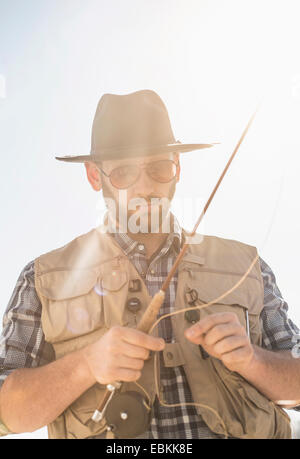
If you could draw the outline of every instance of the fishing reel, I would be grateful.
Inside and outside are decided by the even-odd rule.
[[[101,412],[97,411],[94,413],[93,420],[94,422],[98,422],[104,418],[105,418],[107,425],[107,430],[113,433],[116,438],[124,439],[129,438],[136,438],[148,429],[152,415],[152,410],[145,398],[141,393],[134,391],[121,392],[119,387],[117,390],[114,385],[108,385],[107,388],[111,393],[104,406]]]

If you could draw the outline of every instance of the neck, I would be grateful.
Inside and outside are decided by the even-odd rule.
[[[160,247],[166,239],[170,231],[172,231],[172,227],[173,219],[171,213],[168,213],[163,223],[160,224],[157,232],[151,232],[150,228],[148,233],[141,232],[133,233],[128,230],[127,233],[129,237],[133,240],[138,242],[144,245],[146,250],[147,258],[150,258],[155,251]],[[119,228],[119,224],[118,220],[114,220],[117,228]],[[113,217],[108,213],[107,217],[110,219]]]
[[[136,241],[143,243],[149,240],[156,240],[161,241],[165,239],[168,235],[168,233],[161,233],[163,232],[157,233],[132,233],[128,231],[127,233],[130,238]]]

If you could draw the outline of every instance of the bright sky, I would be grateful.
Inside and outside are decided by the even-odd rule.
[[[207,151],[188,153],[182,156],[182,179],[177,190],[178,202],[188,202],[193,197],[203,201],[207,199],[250,116],[260,101],[261,106],[251,129],[207,214],[203,229],[207,233],[238,240],[255,245],[276,276],[278,285],[289,304],[291,318],[300,326],[298,279],[300,218],[298,213],[299,179],[299,120],[300,116],[299,1],[279,0],[188,0],[61,0],[0,0],[0,150],[2,161],[0,188],[1,224],[2,281],[0,311],[3,315],[19,274],[25,265],[40,254],[61,246],[95,226],[102,198],[89,187],[82,165],[62,163],[55,160],[53,156],[89,154],[91,125],[99,98],[106,92],[124,94],[141,89],[153,89],[162,97],[168,109],[176,139],[184,142],[221,141],[220,145]],[[193,224],[194,210],[183,218],[183,225]]]

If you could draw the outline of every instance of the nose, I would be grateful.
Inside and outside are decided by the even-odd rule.
[[[132,188],[132,191],[136,194],[146,195],[151,193],[155,191],[155,187],[157,183],[148,175],[145,167],[141,167],[140,174],[139,178]]]

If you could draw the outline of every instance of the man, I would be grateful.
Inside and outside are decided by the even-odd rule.
[[[165,106],[156,93],[145,90],[122,96],[107,94],[100,100],[93,125],[91,154],[87,156],[57,158],[64,161],[85,163],[87,177],[94,191],[102,190],[108,206],[108,214],[103,226],[77,238],[65,246],[42,255],[28,264],[21,273],[5,314],[0,353],[0,413],[2,434],[32,431],[48,425],[50,438],[105,438],[109,427],[118,439],[118,429],[108,424],[109,404],[100,423],[90,419],[102,400],[106,385],[115,381],[123,381],[123,394],[134,388],[152,412],[151,420],[145,413],[145,429],[137,429],[136,438],[290,438],[290,430],[287,417],[278,404],[296,407],[300,398],[300,361],[291,355],[298,329],[287,316],[287,306],[276,284],[274,273],[260,257],[242,283],[230,292],[257,256],[256,248],[237,242],[209,236],[191,245],[189,251],[170,283],[159,317],[186,308],[190,310],[161,320],[152,336],[135,329],[150,300],[160,288],[187,236],[169,209],[180,174],[179,154],[211,146],[204,144],[183,144],[175,141]],[[153,373],[153,352],[160,352],[160,383],[157,395]],[[206,308],[197,308],[217,298],[225,291],[229,292],[221,301]],[[143,423],[141,414],[136,423]],[[128,415],[123,409],[122,420]]]

